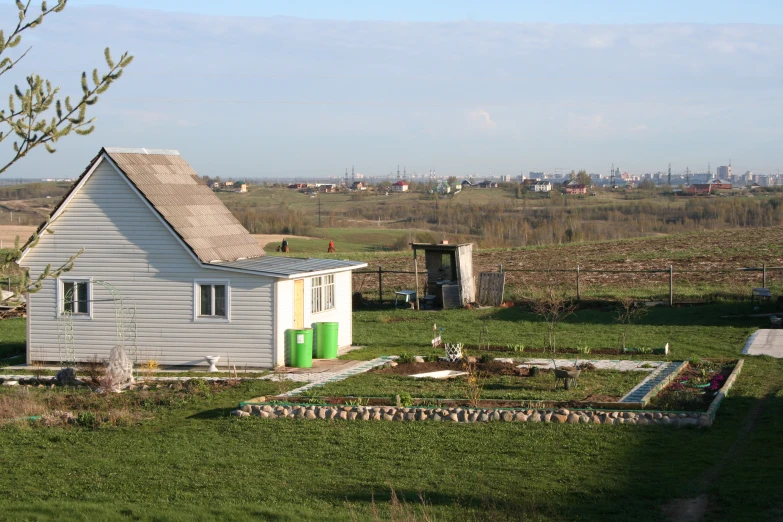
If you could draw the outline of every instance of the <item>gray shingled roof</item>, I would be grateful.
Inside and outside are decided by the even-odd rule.
[[[219,262],[211,263],[212,265],[255,272],[276,277],[288,277],[296,275],[341,269],[357,269],[365,267],[366,263],[353,261],[329,259],[312,259],[275,256],[266,256],[258,258],[238,260],[227,262]]]
[[[223,203],[181,156],[177,151],[167,150],[104,148],[105,152],[149,202],[162,216],[202,262],[227,261],[264,256],[265,252]]]

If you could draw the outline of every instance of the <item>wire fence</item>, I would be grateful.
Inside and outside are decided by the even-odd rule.
[[[636,299],[674,304],[722,299],[752,300],[756,297],[754,289],[768,289],[772,294],[783,295],[783,266],[771,266],[699,269],[677,267],[673,263],[657,269],[596,269],[577,265],[573,268],[546,269],[542,268],[515,268],[507,269],[498,264],[494,270],[506,273],[505,300],[515,300],[533,296],[548,285],[553,284],[571,288],[575,299],[617,300],[629,297]],[[401,270],[386,270],[380,265],[376,270],[354,271],[354,290],[366,298],[381,304],[394,301],[396,292],[415,289],[417,284],[415,271]],[[426,272],[419,271],[419,288],[425,288]]]

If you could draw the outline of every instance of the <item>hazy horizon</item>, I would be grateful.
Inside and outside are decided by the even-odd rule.
[[[81,7],[70,2],[68,8],[27,34],[21,47],[33,46],[29,56],[5,76],[7,94],[33,70],[62,86],[64,94],[78,95],[80,71],[103,65],[102,49],[109,45],[116,56],[128,49],[136,58],[123,77],[102,98],[91,113],[98,118],[96,131],[89,137],[65,137],[54,156],[39,149],[6,173],[7,177],[75,177],[102,146],[178,149],[199,174],[227,177],[321,177],[341,175],[347,166],[367,175],[385,175],[404,165],[409,173],[435,170],[440,175],[516,175],[530,171],[579,170],[608,174],[611,163],[635,174],[665,170],[671,161],[673,172],[712,170],[731,161],[735,171],[774,172],[778,167],[780,97],[775,90],[783,48],[782,25],[662,23],[654,24],[568,24],[483,21],[355,21],[281,17],[221,16],[103,6]],[[0,8],[7,21],[15,18],[13,5]]]

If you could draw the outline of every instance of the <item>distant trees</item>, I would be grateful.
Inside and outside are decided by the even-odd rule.
[[[783,225],[783,202],[778,198],[658,198],[639,191],[639,199],[603,204],[584,205],[577,198],[564,205],[570,198],[554,190],[548,196],[522,192],[524,200],[515,199],[513,192],[505,196],[494,197],[485,203],[477,203],[464,198],[443,198],[436,203],[431,196],[404,199],[367,196],[351,197],[351,202],[330,210],[322,215],[332,226],[354,226],[360,220],[395,222],[397,227],[431,231],[436,237],[471,238],[483,247],[504,247],[621,239],[661,233],[674,233],[725,227],[750,227]],[[277,233],[311,235],[317,221],[316,213],[311,209],[293,210],[284,205],[264,205],[228,199],[227,204],[239,221],[253,233]]]
[[[646,178],[638,184],[638,189],[643,190],[655,190],[656,186],[654,182],[650,179]]]
[[[587,186],[589,186],[592,184],[592,180],[588,173],[584,170],[580,170],[576,175],[575,179],[577,183]]]

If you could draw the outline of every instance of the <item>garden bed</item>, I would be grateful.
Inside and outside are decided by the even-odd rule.
[[[674,379],[651,400],[647,407],[654,410],[686,411],[705,412],[709,407],[730,376],[737,364],[737,360],[712,360],[708,361],[693,361]]]
[[[572,354],[584,357],[591,355],[634,355],[661,356],[666,355],[664,348],[628,348],[624,349],[620,348],[557,348],[558,354]],[[467,345],[463,348],[469,352],[481,351],[488,352],[492,352],[536,354],[547,354],[551,353],[547,348],[529,347],[520,348],[519,346],[511,345],[502,346],[500,345]]]
[[[377,405],[398,405],[397,396],[401,397],[406,405],[418,405],[431,406],[517,407],[534,402],[547,405],[583,406],[589,404],[614,403],[646,377],[645,372],[624,372],[613,370],[594,370],[589,363],[579,366],[583,369],[577,387],[566,391],[561,385],[556,389],[552,370],[542,369],[533,377],[528,367],[518,368],[515,364],[492,361],[476,363],[475,370],[483,386],[478,398],[469,401],[468,376],[460,376],[448,379],[433,379],[429,378],[413,379],[410,375],[447,370],[464,372],[465,366],[461,363],[441,362],[405,363],[384,367],[314,388],[309,393],[286,399],[309,403],[354,405],[358,404]]]

